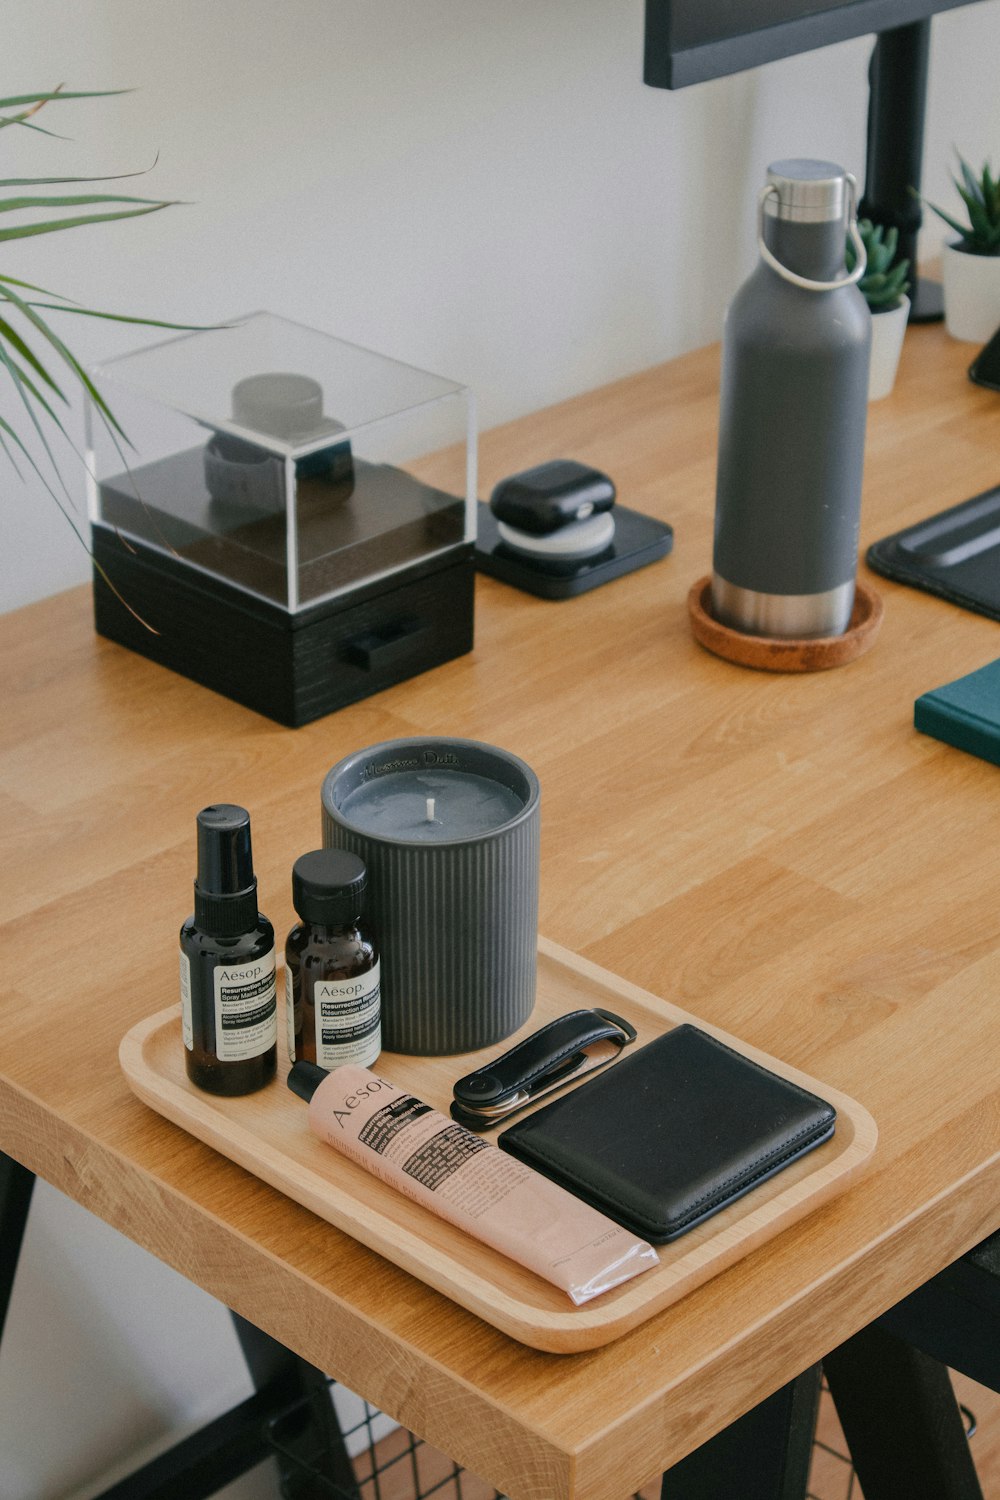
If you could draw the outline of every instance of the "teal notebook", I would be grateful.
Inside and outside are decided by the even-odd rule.
[[[996,660],[973,672],[922,695],[914,704],[914,726],[920,731],[1000,766],[1000,660]]]

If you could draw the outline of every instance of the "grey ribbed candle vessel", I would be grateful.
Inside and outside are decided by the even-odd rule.
[[[503,749],[468,739],[417,737],[383,742],[352,754],[331,768],[321,789],[324,845],[352,850],[366,862],[369,879],[369,908],[381,945],[383,1046],[389,1050],[424,1055],[468,1052],[504,1039],[529,1019],[535,1000],[539,874],[540,792],[537,776],[522,760]]]

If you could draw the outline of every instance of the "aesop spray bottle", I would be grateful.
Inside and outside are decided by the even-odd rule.
[[[759,264],[732,300],[724,330],[711,610],[717,620],[744,633],[789,638],[812,638],[844,633],[852,613],[857,563],[872,315],[856,285],[866,267],[865,252],[857,230],[854,179],[831,162],[788,159],[771,165],[758,204]],[[848,232],[858,255],[852,273],[844,268]]]
[[[249,813],[243,807],[217,803],[202,810],[197,817],[198,862],[194,893],[195,910],[180,930],[180,976],[183,1034],[187,1075],[197,1086],[214,1094],[231,1096],[251,1093],[269,1082],[275,1075],[277,1023],[274,932],[271,923],[257,910],[257,887],[253,869]]]

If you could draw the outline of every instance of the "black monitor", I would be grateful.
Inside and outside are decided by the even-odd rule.
[[[767,62],[867,34],[877,34],[869,71],[870,86],[865,185],[859,209],[863,216],[899,231],[899,254],[916,266],[917,237],[921,222],[919,197],[931,15],[974,0],[809,0],[646,0],[644,81],[650,85],[674,89],[752,68]],[[923,322],[941,316],[940,289],[922,280],[913,286],[911,319]]]

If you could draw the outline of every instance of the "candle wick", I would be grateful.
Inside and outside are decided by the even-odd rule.
[[[436,799],[432,797],[425,798],[426,816],[426,821],[431,822],[435,821],[435,805]]]

